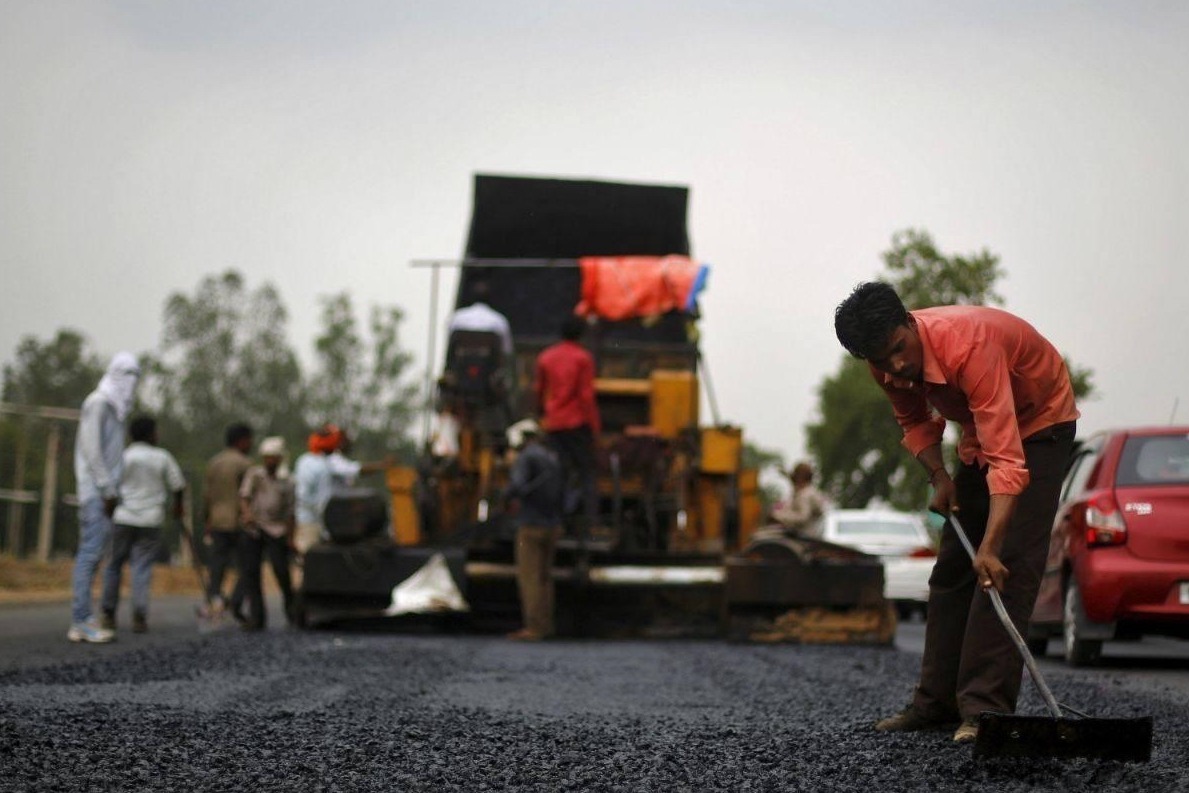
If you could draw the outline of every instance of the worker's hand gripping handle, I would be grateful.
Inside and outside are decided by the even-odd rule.
[[[1060,706],[1040,673],[1035,661],[1024,640],[1012,621],[1002,601],[1000,594],[994,587],[989,587],[986,591],[1000,620],[1011,637],[1021,655],[1049,710],[1055,718],[1060,718],[1062,714]],[[952,512],[948,517],[949,522],[973,563],[977,555],[957,517]]]

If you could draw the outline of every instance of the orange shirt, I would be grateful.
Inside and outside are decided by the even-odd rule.
[[[593,356],[577,342],[563,340],[543,350],[536,360],[535,389],[543,417],[543,427],[547,432],[588,426],[596,436],[600,431],[600,418],[595,398],[594,379],[595,370]]]
[[[976,306],[947,306],[912,311],[923,348],[923,384],[898,379],[872,368],[874,377],[891,399],[896,417],[904,432],[904,445],[914,456],[941,440],[947,418],[962,425],[958,453],[964,464],[981,463],[990,467],[987,479],[990,493],[1019,495],[1029,484],[1022,441],[1043,428],[1078,419],[1071,382],[1063,358],[1052,345],[1024,320],[999,309]]]

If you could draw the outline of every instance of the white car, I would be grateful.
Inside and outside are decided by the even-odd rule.
[[[829,511],[824,517],[821,538],[827,541],[854,548],[882,558],[885,574],[885,597],[893,601],[901,618],[909,618],[916,610],[924,614],[928,596],[928,579],[937,555],[935,543],[921,516],[892,510],[868,509],[857,510],[840,509]]]

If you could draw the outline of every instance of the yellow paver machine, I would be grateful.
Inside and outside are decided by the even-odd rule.
[[[458,267],[456,311],[480,301],[507,319],[511,345],[496,332],[461,328],[448,335],[440,375],[430,388],[435,397],[433,431],[426,422],[424,454],[417,465],[387,471],[392,530],[368,543],[323,543],[307,557],[303,599],[307,611],[331,611],[347,602],[379,606],[397,583],[439,552],[469,604],[472,625],[517,619],[512,520],[502,512],[499,495],[507,478],[505,429],[518,419],[536,415],[533,381],[536,356],[558,338],[563,320],[577,311],[589,319],[583,342],[596,360],[596,398],[603,428],[597,444],[597,509],[591,526],[578,513],[569,518],[554,567],[560,632],[576,635],[723,635],[764,640],[889,641],[892,619],[882,595],[883,571],[877,559],[814,540],[753,539],[763,519],[756,471],[743,465],[743,430],[721,422],[699,345],[697,296],[706,285],[709,268],[690,259],[686,187],[481,175],[475,178],[472,220],[463,260],[414,262],[433,269],[435,303],[440,270]],[[712,421],[702,421],[703,389]]]

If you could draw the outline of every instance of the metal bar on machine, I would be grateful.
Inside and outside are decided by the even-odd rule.
[[[466,266],[503,268],[514,269],[535,269],[566,268],[575,269],[581,266],[575,258],[562,258],[556,259],[534,258],[470,258],[468,259],[439,259],[411,260],[410,267],[417,268],[461,267]]]
[[[724,569],[720,566],[608,565],[590,567],[588,574],[588,584],[593,585],[643,586],[674,585],[719,585],[725,581]],[[469,579],[513,579],[516,575],[516,565],[488,562],[467,562],[465,570]],[[567,579],[572,577],[572,572],[565,568],[554,568],[554,579]]]
[[[430,441],[430,435],[431,417],[434,411],[434,398],[432,386],[433,368],[435,364],[438,296],[439,285],[440,265],[436,262],[432,262],[431,296],[425,388],[425,409],[423,423],[422,448],[427,447]]]

